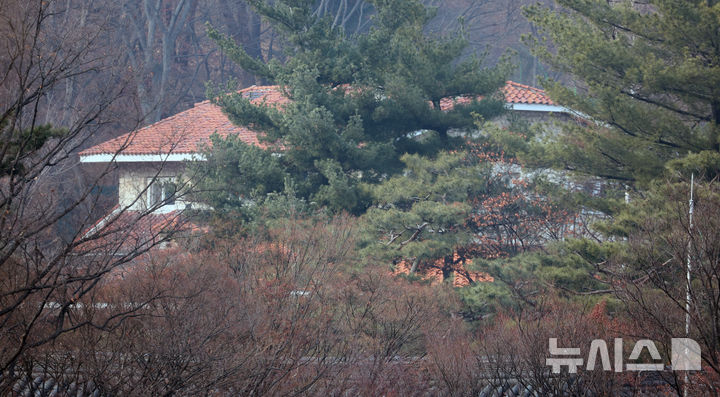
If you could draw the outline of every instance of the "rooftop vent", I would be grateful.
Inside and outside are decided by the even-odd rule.
[[[263,97],[265,94],[265,92],[261,91],[251,91],[243,93],[243,97],[248,99],[250,100],[254,100]]]

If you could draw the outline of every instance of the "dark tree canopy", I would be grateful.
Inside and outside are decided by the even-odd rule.
[[[610,2],[603,0],[558,0],[559,4],[569,12],[560,12],[536,5],[526,9],[526,15],[540,30],[540,38],[528,38],[527,42],[540,57],[562,71],[571,74],[579,83],[575,89],[548,80],[545,85],[555,100],[591,117],[596,122],[588,126],[568,128],[555,141],[555,145],[546,152],[556,165],[590,174],[631,182],[636,181],[645,182],[662,174],[668,161],[675,161],[674,166],[716,174],[720,161],[720,50],[717,44],[720,39],[720,9],[716,1],[698,0],[656,0],[644,2]]]
[[[496,283],[477,286],[462,292],[471,307],[484,312],[488,301],[504,305],[533,306],[552,289],[575,299],[611,299],[614,291],[622,301],[633,287],[637,295],[652,302],[662,302],[656,289],[644,284],[649,273],[635,255],[638,249],[626,243],[647,232],[645,225],[667,220],[687,219],[687,209],[679,209],[689,195],[668,194],[669,186],[678,191],[688,187],[691,171],[703,183],[716,178],[720,169],[720,68],[719,26],[720,4],[716,1],[655,0],[645,1],[557,0],[563,10],[540,5],[525,8],[525,14],[538,30],[539,35],[524,40],[538,57],[572,79],[562,82],[545,80],[543,84],[555,101],[579,113],[579,120],[563,124],[561,128],[539,130],[534,128],[521,135],[511,131],[494,130],[490,135],[504,146],[506,153],[517,154],[526,165],[541,168],[552,167],[570,172],[551,173],[553,182],[546,185],[543,195],[549,198],[557,197],[580,215],[580,223],[572,225],[573,236],[543,247],[542,251],[519,255],[503,261],[475,261],[479,269],[494,277]],[[685,286],[683,264],[688,255],[680,255],[674,259],[680,271],[664,280],[669,285]],[[594,186],[592,195],[580,191],[581,183],[589,181]],[[661,238],[668,238],[669,232],[659,229],[652,230]],[[657,264],[671,263],[667,254]],[[655,242],[647,239],[642,242],[654,247]],[[692,233],[684,233],[685,245]],[[625,278],[621,286],[616,277]]]

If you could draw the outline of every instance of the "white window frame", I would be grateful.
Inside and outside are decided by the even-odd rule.
[[[147,179],[147,185],[146,198],[147,208],[151,208],[156,207],[161,208],[174,209],[178,201],[177,192],[177,183],[175,177],[153,177]],[[175,188],[173,193],[169,193],[167,188],[171,183]],[[160,198],[155,197],[158,187],[160,190]],[[172,202],[166,202],[168,201],[172,196]]]

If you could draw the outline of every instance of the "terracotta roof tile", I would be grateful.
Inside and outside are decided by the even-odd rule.
[[[454,287],[464,287],[470,285],[469,276],[474,283],[486,282],[494,282],[494,278],[490,275],[486,273],[473,271],[466,269],[465,260],[452,267],[453,277],[452,283]],[[435,285],[444,282],[443,273],[441,269],[444,267],[444,259],[437,259],[433,264],[418,271],[417,275],[423,280]],[[395,267],[392,275],[410,275],[411,264],[406,261],[400,261]],[[457,258],[457,254],[453,255]]]
[[[100,154],[113,154],[119,151],[124,155],[164,154],[171,153],[198,153],[204,144],[209,143],[209,138],[214,132],[223,137],[233,134],[237,134],[244,143],[255,145],[264,146],[258,139],[258,133],[248,128],[234,125],[222,111],[220,107],[206,100],[189,109],[150,125],[107,141],[80,152],[81,156]],[[241,94],[256,104],[268,104],[276,106],[289,102],[275,86],[253,86],[240,91]]]
[[[507,81],[505,85],[501,89],[501,91],[504,95],[506,103],[513,104],[529,104],[556,105],[547,95],[544,90],[511,81]],[[440,106],[442,110],[449,110],[456,104],[464,104],[470,102],[470,98],[466,96],[461,96],[454,98],[446,98],[441,101]]]
[[[505,96],[506,103],[523,104],[536,104],[555,105],[555,103],[549,98],[544,90],[518,83],[508,81],[502,90]]]
[[[237,134],[244,143],[265,147],[258,139],[258,133],[248,128],[234,125],[218,106],[204,100],[189,109],[150,125],[79,152],[81,156],[118,153],[122,149],[122,155],[138,155],[174,153],[181,154],[198,153],[205,144],[209,143],[209,138],[214,132],[223,137],[233,134]],[[516,104],[541,104],[554,105],[553,101],[540,89],[509,81],[502,89],[507,103]],[[238,92],[256,104],[265,104],[279,106],[290,102],[276,86],[252,86]],[[441,103],[441,109],[447,110],[457,103],[466,103],[470,101],[469,97],[446,98]]]
[[[100,251],[108,251],[114,254],[123,254],[134,250],[143,251],[156,244],[168,234],[181,235],[189,233],[202,232],[204,228],[184,217],[182,211],[176,210],[164,213],[145,213],[133,210],[119,211],[119,206],[115,206],[108,214],[99,220],[81,235],[77,251],[79,253],[96,253]]]

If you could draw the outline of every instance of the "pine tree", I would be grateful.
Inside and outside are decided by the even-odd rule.
[[[206,150],[204,161],[195,162],[191,175],[202,175],[201,183],[196,189],[196,200],[209,204],[216,210],[236,210],[244,203],[262,201],[269,192],[283,191],[284,181],[287,176],[281,166],[278,158],[271,153],[260,148],[245,143],[236,136],[231,135],[224,139],[214,134],[211,138],[212,150]],[[240,179],[246,183],[237,183]]]
[[[451,256],[458,250],[472,241],[472,232],[465,224],[472,211],[469,198],[477,195],[486,188],[491,172],[490,165],[469,164],[467,154],[440,153],[434,160],[418,155],[403,155],[402,160],[406,165],[403,175],[397,175],[372,188],[378,205],[371,207],[364,216],[365,246],[364,252],[368,255],[396,263],[406,261],[411,274],[419,270],[426,270],[440,258]],[[442,269],[446,279],[453,272],[448,269]]]
[[[265,132],[268,140],[282,142],[285,148],[281,161],[285,170],[292,178],[300,196],[330,207],[361,211],[370,203],[359,189],[359,182],[375,183],[402,170],[401,156],[406,153],[431,154],[461,146],[463,141],[450,134],[451,130],[472,128],[475,116],[491,118],[503,112],[503,101],[496,94],[511,69],[505,60],[494,67],[484,68],[481,57],[465,55],[467,44],[461,33],[445,38],[428,37],[422,29],[433,15],[418,0],[373,1],[376,10],[370,32],[348,36],[339,28],[334,28],[330,20],[313,15],[310,0],[300,1],[250,1],[254,8],[276,29],[283,34],[286,42],[286,57],[284,61],[274,59],[266,63],[252,57],[227,37],[210,28],[210,34],[230,57],[242,67],[268,82],[279,85],[291,102],[281,110],[253,105],[240,95],[213,95],[234,123],[253,126]],[[441,100],[460,95],[483,99],[456,105],[451,109],[441,108]]]
[[[23,177],[25,170],[25,165],[35,152],[39,151],[47,141],[53,138],[60,138],[68,132],[64,129],[60,128],[56,128],[49,124],[36,126],[20,130],[16,126],[12,121],[12,112],[8,111],[6,115],[0,120],[0,131],[4,137],[2,147],[2,151],[3,155],[0,161],[0,177],[8,176],[19,177]]]
[[[488,273],[511,261],[520,262],[516,257],[542,249],[549,242],[565,238],[569,216],[554,200],[540,194],[539,188],[531,179],[516,175],[514,164],[481,139],[469,141],[468,150],[450,153],[442,152],[433,158],[417,155],[406,155],[401,160],[407,165],[402,174],[394,176],[376,185],[369,186],[375,204],[363,216],[363,253],[370,258],[399,265],[397,270],[433,277],[442,274],[442,279],[459,278],[458,285],[474,284],[485,279]],[[574,279],[571,283],[583,283]]]
[[[660,304],[660,293],[645,281],[649,272],[643,266],[647,259],[639,257],[638,252],[657,249],[650,238],[637,243],[637,236],[648,232],[645,225],[687,218],[687,212],[677,194],[668,194],[668,186],[687,192],[691,172],[701,179],[714,180],[720,172],[720,49],[720,3],[716,1],[654,0],[642,2],[594,0],[557,0],[566,13],[536,5],[526,9],[526,15],[539,29],[542,36],[525,40],[542,59],[574,79],[575,86],[547,80],[543,84],[558,103],[580,112],[585,121],[565,124],[561,130],[548,133],[531,132],[524,138],[500,131],[493,131],[493,137],[531,166],[551,166],[570,171],[565,177],[584,175],[604,181],[605,197],[579,197],[577,204],[600,210],[605,219],[590,226],[597,236],[561,242],[545,249],[543,253],[521,256],[505,263],[483,263],[481,268],[502,282],[489,286],[478,286],[464,295],[479,308],[489,296],[514,297],[513,304],[528,303],[526,292],[546,291],[549,286],[569,297],[597,297],[618,290],[621,300],[631,292]],[[684,285],[684,273],[677,268],[661,282],[669,285]],[[663,257],[660,263],[668,264],[672,258],[680,267],[687,256]],[[670,233],[659,228],[652,230],[658,239],[669,239]],[[629,204],[622,198],[625,189],[634,189]],[[625,283],[617,283],[616,277],[624,277]],[[566,194],[559,189],[551,194]]]
[[[720,4],[714,0],[664,0],[611,2],[604,0],[557,0],[568,12],[559,12],[540,6],[526,8],[526,17],[540,29],[540,38],[525,38],[535,53],[559,70],[571,75],[578,83],[575,88],[552,81],[543,82],[552,97],[563,105],[583,113],[593,121],[586,125],[574,125],[566,128],[538,153],[554,165],[588,174],[641,185],[663,174],[668,167],[702,170],[711,178],[720,168],[720,46]]]

